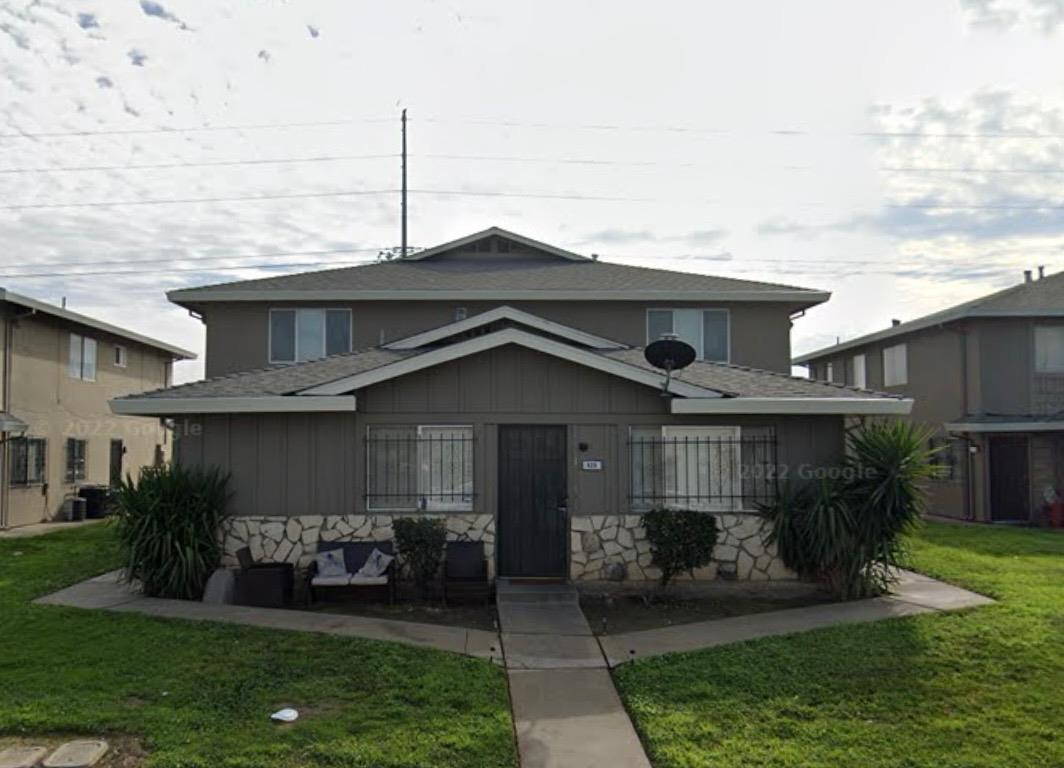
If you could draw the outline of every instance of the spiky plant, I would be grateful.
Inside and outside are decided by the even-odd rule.
[[[177,465],[144,468],[136,482],[128,475],[115,490],[114,521],[124,558],[126,580],[140,582],[147,596],[199,600],[208,579],[221,561],[220,527],[227,515],[229,476],[218,469],[185,468]]]

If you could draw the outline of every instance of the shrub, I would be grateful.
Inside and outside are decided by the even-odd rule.
[[[930,459],[934,451],[927,448],[930,431],[904,421],[865,423],[847,433],[847,455],[837,472],[831,473],[831,479],[804,486],[785,489],[775,504],[761,508],[774,525],[768,541],[776,543],[782,561],[803,577],[824,579],[841,600],[881,594],[887,590],[903,557],[902,537],[917,524],[926,502],[921,483],[935,471]]]
[[[114,520],[125,565],[125,578],[130,581],[139,580],[147,596],[199,600],[210,574],[219,566],[221,558],[220,527],[226,516],[229,494],[227,490],[228,476],[217,469],[182,468],[179,464],[144,468],[136,483],[128,475],[114,491]]]
[[[658,509],[647,512],[641,517],[641,524],[646,531],[654,566],[661,570],[661,587],[665,589],[675,575],[709,565],[719,532],[715,517],[710,514],[689,510]]]
[[[446,540],[446,528],[443,519],[426,517],[400,518],[393,521],[394,534],[399,552],[406,566],[408,566],[419,590],[423,596],[427,593],[429,584],[434,580],[437,574]]]

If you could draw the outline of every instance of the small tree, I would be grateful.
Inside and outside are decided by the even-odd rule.
[[[661,572],[660,586],[665,589],[676,574],[690,572],[710,564],[719,533],[715,517],[708,513],[686,510],[659,509],[646,512],[641,519],[641,524],[646,531],[653,563]]]
[[[208,578],[221,562],[220,526],[226,517],[229,494],[227,490],[228,476],[217,469],[184,468],[179,465],[145,467],[135,483],[128,475],[115,489],[113,518],[125,564],[125,577],[128,581],[139,580],[147,596],[197,600],[201,597]]]
[[[398,518],[392,524],[399,553],[411,572],[420,593],[423,597],[427,595],[429,584],[436,578],[446,540],[446,528],[443,519],[426,517]]]

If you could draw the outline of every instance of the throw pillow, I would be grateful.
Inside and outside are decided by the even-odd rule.
[[[358,575],[362,576],[375,577],[382,576],[395,557],[383,553],[379,550],[375,548],[367,559],[365,564],[358,570]]]
[[[316,556],[317,570],[318,576],[325,577],[335,577],[348,575],[347,574],[344,558],[344,554],[342,549],[336,549],[323,552],[319,552]]]

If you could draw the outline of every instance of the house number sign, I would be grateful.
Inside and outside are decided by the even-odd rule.
[[[587,471],[601,471],[603,468],[603,460],[582,460],[581,465],[582,470]]]

